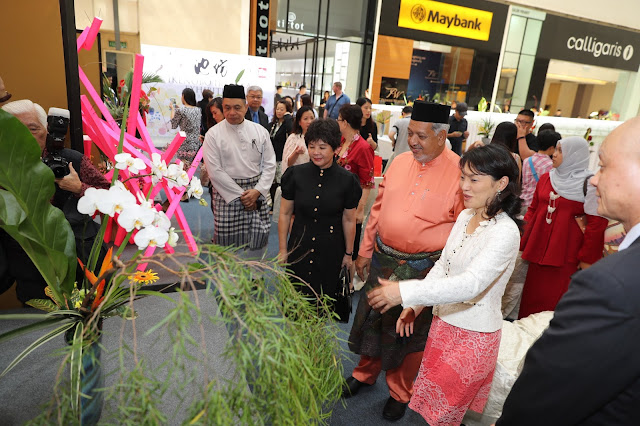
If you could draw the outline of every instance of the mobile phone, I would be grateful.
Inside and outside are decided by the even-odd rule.
[[[175,108],[177,105],[177,103],[175,98],[170,98],[171,105],[172,104]]]

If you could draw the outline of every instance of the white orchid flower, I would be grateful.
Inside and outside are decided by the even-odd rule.
[[[171,227],[168,232],[169,237],[168,238],[168,243],[171,247],[175,247],[177,244],[179,237],[178,233],[175,232],[175,228],[173,227]]]
[[[134,242],[141,251],[149,246],[164,246],[168,242],[169,238],[169,232],[160,228],[153,226],[147,226],[138,232],[134,238]]]
[[[138,204],[144,208],[153,209],[154,204],[152,200],[148,200],[142,193],[142,192],[137,193]]]
[[[188,189],[187,195],[190,197],[195,197],[196,199],[200,199],[202,197],[203,193],[203,188],[200,180],[198,177],[194,176],[191,181],[189,191]]]
[[[146,169],[146,166],[143,160],[139,158],[134,158],[128,153],[119,153],[114,156],[116,163],[115,168],[122,170],[127,169],[133,174],[137,174],[141,171]]]
[[[163,177],[167,176],[168,172],[168,168],[166,162],[162,158],[160,154],[156,153],[152,153],[152,174],[153,172],[152,180],[154,184],[156,184],[161,181]]]
[[[130,193],[120,181],[116,181],[115,185],[114,185],[107,190],[101,190],[99,197],[96,203],[98,209],[101,213],[106,214],[112,217],[117,213],[120,213],[129,206],[136,205],[136,199],[134,195]]]
[[[146,208],[139,205],[135,204],[126,207],[120,214],[118,218],[118,224],[128,232],[130,232],[134,229],[139,229],[150,226],[153,222],[155,218],[155,209]]]
[[[98,208],[97,203],[101,196],[101,191],[107,192],[105,191],[107,190],[90,187],[86,189],[86,190],[83,196],[78,200],[77,207],[78,212],[92,216]]]
[[[169,165],[168,168],[167,179],[168,177],[170,186],[179,186],[183,187],[189,185],[189,178],[187,173],[184,169],[184,164],[181,160],[179,163],[174,163]]]
[[[167,231],[169,231],[171,227],[171,222],[170,220],[163,211],[159,211],[155,213],[155,217],[152,223],[154,226],[158,227]]]

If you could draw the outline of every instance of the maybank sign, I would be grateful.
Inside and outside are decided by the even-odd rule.
[[[489,39],[491,24],[493,16],[492,12],[427,0],[402,0],[398,20],[398,26],[407,28],[465,38],[485,41]]]

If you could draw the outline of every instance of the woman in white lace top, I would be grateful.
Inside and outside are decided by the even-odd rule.
[[[383,312],[401,303],[405,308],[397,324],[397,331],[401,337],[412,333],[414,319],[424,306],[433,306],[433,319],[420,370],[414,386],[414,392],[409,407],[421,414],[431,426],[459,424],[468,408],[481,413],[489,393],[497,359],[502,326],[501,299],[506,285],[513,270],[520,242],[520,222],[516,217],[520,210],[517,163],[504,147],[493,144],[469,150],[460,161],[462,173],[460,182],[467,209],[460,213],[439,259],[424,279],[399,282],[380,280],[381,286],[368,294],[370,306]]]

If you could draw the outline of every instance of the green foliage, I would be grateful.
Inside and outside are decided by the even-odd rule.
[[[75,240],[71,228],[62,211],[52,206],[49,201],[55,192],[53,172],[40,161],[41,149],[27,128],[11,115],[0,110],[0,188],[0,222],[0,226],[19,243],[36,266],[58,300],[64,300],[63,294],[71,294],[75,275],[76,261]]]
[[[330,407],[339,399],[343,382],[338,330],[326,305],[327,297],[309,301],[294,286],[281,266],[274,261],[248,261],[240,259],[233,251],[210,244],[202,248],[199,256],[178,261],[172,255],[160,254],[144,261],[175,274],[182,282],[182,287],[173,298],[164,293],[160,298],[171,303],[162,320],[147,331],[145,335],[169,337],[168,347],[155,347],[165,355],[161,366],[152,365],[145,353],[136,352],[136,341],[121,341],[118,350],[119,366],[117,371],[104,373],[114,383],[105,389],[106,409],[101,420],[104,424],[146,425],[181,423],[187,425],[235,424],[252,425],[284,424],[289,425],[325,423],[330,415]],[[35,423],[44,424],[48,421],[74,424],[73,412],[60,402],[71,403],[74,394],[67,382],[56,387],[56,393]],[[204,330],[225,326],[229,336],[221,359],[208,351]],[[179,401],[178,406],[168,410],[162,399],[169,395],[176,395]],[[232,378],[221,377],[219,371],[228,366],[235,370]],[[209,283],[206,291],[190,291],[196,282]],[[60,371],[72,365],[71,346]],[[167,265],[182,264],[180,269],[172,270]],[[135,297],[149,293],[141,290]]]

